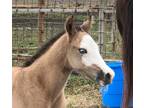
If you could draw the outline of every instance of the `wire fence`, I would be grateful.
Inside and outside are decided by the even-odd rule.
[[[74,9],[72,8],[80,9],[81,7],[81,9],[85,8],[89,9],[92,8],[90,9],[95,9],[101,5],[102,3],[106,6],[105,8],[109,7],[113,7],[115,4],[115,0],[13,0],[12,3],[13,7],[16,8],[36,8],[40,7],[45,8],[49,8],[56,9],[54,8],[63,9],[72,9],[70,8]]]
[[[108,59],[121,58],[121,39],[116,25],[115,10],[115,0],[13,0],[12,7],[13,5],[13,29],[12,27],[13,35],[12,41],[13,43],[13,65],[22,65],[23,62],[34,54],[35,52],[45,41],[63,30],[65,19],[70,15],[74,15],[76,20],[76,24],[81,24],[90,14],[92,17],[92,28],[90,32],[93,37],[97,42],[99,45],[101,54],[102,54],[104,58]]]

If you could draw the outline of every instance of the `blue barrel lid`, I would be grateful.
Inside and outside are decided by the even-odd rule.
[[[124,62],[120,61],[105,61],[107,65],[113,68],[117,67],[122,66],[122,63]]]

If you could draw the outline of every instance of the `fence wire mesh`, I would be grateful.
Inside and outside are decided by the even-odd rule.
[[[64,24],[66,17],[70,15],[74,15],[76,20],[76,24],[80,24],[88,17],[86,16],[92,15],[92,28],[90,32],[93,37],[99,45],[101,54],[102,54],[104,58],[109,59],[116,59],[116,58],[120,59],[121,57],[121,39],[118,30],[117,30],[115,14],[115,0],[14,0],[12,1],[13,9],[13,23],[12,27],[13,35],[12,33],[13,39],[12,37],[13,47],[13,65],[22,65],[23,62],[34,54],[35,52],[45,41],[63,30]]]

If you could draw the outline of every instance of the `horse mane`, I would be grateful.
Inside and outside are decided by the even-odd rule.
[[[57,40],[65,33],[64,29],[63,31],[57,34],[45,42],[41,47],[42,48],[39,48],[35,54],[29,59],[24,63],[23,67],[28,67],[29,66],[35,61],[42,55],[51,47],[49,46],[52,46],[55,41],[56,43],[56,39]]]
[[[39,48],[35,54],[31,57],[29,57],[31,58],[27,60],[23,65],[23,67],[27,67],[31,65],[32,63],[33,65],[33,62],[37,60],[40,56],[41,58],[41,54],[42,55],[56,42],[65,32],[65,30],[63,30],[63,31],[57,34],[45,42],[41,47],[42,48]],[[78,31],[82,31],[81,30],[80,26],[76,26],[76,30]]]
[[[122,37],[123,45],[123,56],[124,66],[123,64],[124,72],[124,84],[123,99],[123,103],[122,108],[126,108],[130,107],[128,106],[133,104],[133,0],[117,0],[117,8],[116,12],[117,16],[117,20],[118,28]]]

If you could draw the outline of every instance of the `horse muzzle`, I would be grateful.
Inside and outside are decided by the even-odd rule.
[[[96,82],[97,82],[102,86],[109,84],[112,82],[112,75],[111,77],[110,73],[106,73],[106,74],[102,71],[101,71],[97,74],[96,78]]]

